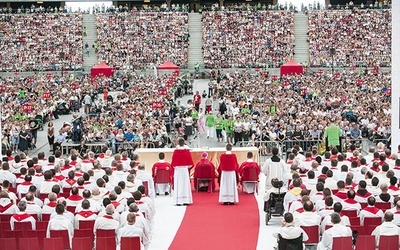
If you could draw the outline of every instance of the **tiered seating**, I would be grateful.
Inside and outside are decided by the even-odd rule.
[[[310,45],[310,64],[313,68],[321,66],[326,67],[331,66],[333,59],[335,67],[366,66],[374,66],[391,67],[391,26],[392,14],[390,9],[382,10],[365,10],[351,9],[353,10],[313,11],[309,11],[309,31],[308,33]],[[329,54],[331,47],[335,49],[334,55]]]
[[[24,15],[16,14],[1,14],[0,19],[2,38],[2,42],[0,45],[0,71],[40,71],[68,69],[82,69],[82,14],[60,13],[56,14],[52,13],[33,13]]]
[[[278,11],[213,11],[209,12],[203,12],[203,53],[205,66],[208,68],[228,68],[233,67],[237,68],[278,67],[293,56],[294,44],[294,16],[292,12]]]
[[[166,61],[170,61],[183,68],[187,67],[188,59],[188,17],[187,13],[181,12],[133,12],[97,14],[98,51],[99,61],[104,61],[117,69],[133,69],[148,68],[154,65],[160,65]]]

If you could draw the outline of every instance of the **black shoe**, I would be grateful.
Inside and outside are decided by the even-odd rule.
[[[169,192],[165,192],[165,195],[169,195]]]
[[[156,193],[157,196],[159,196],[159,193]]]
[[[186,206],[190,205],[187,203],[182,204],[185,206]]]
[[[234,205],[234,202],[229,202],[229,205]]]
[[[182,204],[176,204],[176,206],[182,206]]]
[[[229,202],[224,202],[223,205],[229,205]]]

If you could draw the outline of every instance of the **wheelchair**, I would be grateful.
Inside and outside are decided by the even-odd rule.
[[[281,192],[280,190],[283,185],[283,181],[275,181],[277,182],[272,182],[273,187],[277,189],[278,189],[278,193],[274,192],[270,193],[269,198],[268,200],[264,202],[264,212],[266,213],[265,218],[265,222],[267,226],[273,214],[274,215],[283,216],[284,212],[284,208],[283,203],[286,192]]]

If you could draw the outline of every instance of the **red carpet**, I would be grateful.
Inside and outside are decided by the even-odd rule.
[[[169,249],[172,250],[220,250],[228,249],[232,250],[241,249],[251,250],[256,249],[259,229],[259,213],[257,203],[253,194],[243,194],[239,192],[239,204],[233,205],[223,205],[218,203],[218,192],[212,193],[199,193],[193,192],[193,198],[194,204],[188,206],[181,225]]]

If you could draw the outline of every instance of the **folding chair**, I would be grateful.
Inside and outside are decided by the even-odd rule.
[[[212,190],[213,191],[215,183],[213,177],[216,175],[210,171],[214,171],[216,170],[209,167],[211,166],[205,165],[199,165],[195,170],[196,182],[196,186],[195,188],[198,193],[200,183],[204,181],[208,181],[209,183],[209,189],[212,194]]]
[[[343,215],[345,215],[349,217],[356,217],[358,216],[357,211],[358,210],[342,210],[341,213]]]
[[[53,238],[62,238],[63,240],[63,245],[62,245],[64,249],[69,249],[71,248],[70,244],[69,233],[68,235],[68,230],[50,230],[50,237]]]
[[[39,196],[39,199],[43,201],[47,198],[48,198],[48,193],[43,193],[42,195],[42,192]]]
[[[357,225],[351,225],[350,227],[352,231],[357,231],[359,236],[362,235],[366,235],[366,231],[364,227],[365,226]]]
[[[347,249],[349,250],[353,249],[352,238],[353,237],[350,236],[346,237],[334,237],[333,239],[332,250],[343,250]]]
[[[378,250],[398,250],[399,248],[399,237],[398,235],[388,236],[383,236],[381,235],[379,239],[379,243]]]
[[[124,250],[140,250],[141,248],[141,242],[140,237],[136,237],[138,236],[134,237],[121,237],[121,239],[120,248]]]
[[[47,230],[48,225],[49,221],[36,221],[36,229],[39,230]]]
[[[89,237],[77,237],[73,236],[75,237],[72,240],[72,249],[75,250],[92,250],[93,246],[93,240]]]
[[[278,238],[278,250],[303,250],[303,234],[301,234],[298,238],[287,240],[289,239],[284,239],[279,233]]]
[[[19,238],[19,249],[22,250],[40,250],[39,241],[36,237],[32,238]]]
[[[51,214],[42,214],[42,221],[49,221],[50,219]]]
[[[380,225],[382,222],[382,218],[380,217],[365,217],[364,220],[364,226],[369,225]]]
[[[154,178],[154,184],[169,184],[170,188],[170,196],[171,194],[171,187],[170,174],[169,170],[157,170],[156,174]]]
[[[44,240],[46,237],[46,229],[42,230],[38,230],[38,229],[36,230],[29,230],[26,232],[25,233],[25,237],[30,238],[37,238],[39,242],[39,245],[40,249],[43,249],[44,245]]]
[[[307,245],[317,245],[319,241],[319,226],[317,225],[313,226],[301,226],[301,227],[307,234],[309,238],[306,242],[303,242]]]
[[[148,196],[149,192],[149,188],[148,181],[142,181],[142,183],[145,187],[145,195]]]
[[[391,209],[391,203],[389,202],[378,202],[374,204],[376,205],[375,206],[380,209],[385,213],[385,211]]]
[[[94,241],[94,236],[93,229],[75,229],[74,232],[74,239],[75,237],[82,238],[88,238],[91,240],[92,246]]]
[[[360,225],[360,217],[349,217],[350,225]]]
[[[23,232],[20,230],[7,230],[5,231],[4,232],[4,238],[14,238],[16,241],[16,246],[18,250],[19,248],[19,238],[22,238],[23,236]]]
[[[96,237],[115,237],[115,230],[109,230],[101,229],[97,229],[96,232]]]
[[[96,222],[93,220],[89,220],[91,221],[79,221],[78,225],[80,226],[77,228],[82,229],[91,229],[93,232],[94,223]]]
[[[72,213],[73,214],[75,214],[76,208],[76,206],[66,206],[66,210]]]
[[[15,222],[14,225],[14,230],[18,230],[23,232],[23,235],[25,237],[27,236],[24,233],[28,231],[29,230],[33,230],[31,222]]]
[[[358,235],[356,239],[356,243],[355,248],[357,250],[375,250],[376,248],[375,236],[371,235]]]
[[[28,214],[31,215],[36,221],[40,221],[39,220],[38,214]]]
[[[368,206],[368,203],[364,202],[360,202],[361,208],[363,209]]]
[[[116,248],[116,241],[115,236],[113,237],[97,237],[96,235],[96,250],[115,250]]]
[[[2,250],[17,250],[16,241],[14,238],[0,238],[0,245]]]
[[[73,188],[63,188],[63,191],[62,196],[67,199],[70,195],[70,193],[72,189]]]
[[[4,236],[4,232],[7,230],[11,230],[10,222],[9,221],[7,222],[2,222],[4,221],[0,222],[0,236],[1,238],[5,238]]]
[[[0,214],[0,221],[3,222],[8,222],[8,224],[13,214]]]
[[[255,168],[245,168],[243,169],[242,180],[241,178],[242,184],[247,183],[253,183],[255,186],[255,193],[258,194],[258,180],[257,169]],[[243,191],[243,184],[242,186],[242,193]]]
[[[43,246],[43,250],[64,250],[63,243],[63,238],[59,237],[57,238],[53,238],[54,237],[50,238],[44,238],[43,242],[44,248]]]

